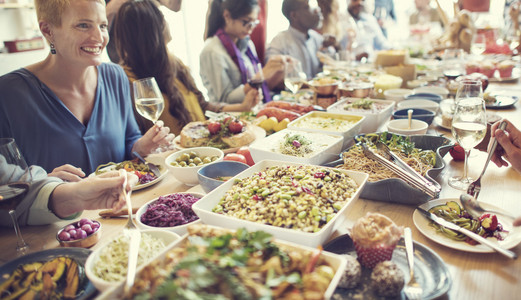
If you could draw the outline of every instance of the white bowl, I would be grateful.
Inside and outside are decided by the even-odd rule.
[[[85,263],[85,272],[88,278],[97,289],[102,292],[116,285],[125,281],[125,279],[115,282],[107,281],[99,277],[95,274],[93,270],[94,266],[98,261],[100,255],[103,250],[107,246],[116,239],[113,239],[91,253],[87,259]],[[181,237],[176,233],[164,230],[155,229],[153,230],[144,230],[140,232],[143,234],[148,234],[154,237],[162,240],[165,246],[158,254],[151,259],[151,260],[160,255],[167,250],[172,247],[172,245],[181,240]],[[143,266],[148,263],[149,262],[144,262]]]
[[[358,198],[368,178],[368,174],[358,172],[340,169],[334,169],[348,175],[356,182],[358,188],[349,201],[334,215],[332,219],[320,228],[317,232],[311,233],[289,228],[284,228],[241,219],[213,212],[213,208],[218,204],[227,191],[231,189],[234,184],[235,179],[243,179],[260,172],[270,167],[279,166],[305,166],[304,164],[271,160],[263,160],[232,178],[215,189],[193,205],[193,210],[201,219],[203,223],[211,225],[234,229],[243,228],[250,230],[260,230],[268,232],[274,236],[274,237],[310,247],[315,247],[322,244],[328,240],[333,232],[344,222],[346,215],[346,211],[351,208],[353,204]]]
[[[318,132],[323,134],[338,135],[344,137],[342,149],[343,149],[350,145],[354,136],[360,133],[361,127],[365,117],[356,115],[335,113],[316,111],[312,111],[296,119],[288,124],[287,129],[313,132]],[[324,125],[311,124],[309,121],[318,120],[323,118]],[[334,123],[328,121],[336,121]]]
[[[319,165],[338,158],[338,154],[342,151],[343,137],[336,135],[330,135],[321,133],[300,131],[284,129],[269,136],[261,140],[255,142],[249,146],[250,152],[253,159],[256,163],[266,159],[271,159],[285,161],[297,162],[315,165]],[[312,142],[310,146],[315,150],[311,153],[303,157],[296,156],[280,153],[279,148],[281,144],[285,142],[285,137],[287,134],[291,135],[298,134]]]
[[[449,90],[446,88],[438,86],[423,86],[421,87],[415,88],[414,91],[415,94],[420,93],[430,93],[440,95],[443,99],[447,98],[449,94]]]
[[[400,88],[396,89],[391,89],[385,90],[383,94],[384,94],[385,99],[394,101],[398,103],[404,100],[406,96],[413,94],[413,90],[409,89],[403,89]]]
[[[384,98],[384,93],[386,90],[393,89],[398,89],[402,86],[403,80],[401,77],[396,76],[388,74],[380,74],[382,75],[378,75],[373,78],[374,82],[374,90],[377,95],[378,95],[378,98]]]
[[[411,129],[408,128],[408,119],[395,119],[390,121],[387,125],[388,131],[393,133],[405,135],[411,135],[426,134],[429,125],[425,122],[420,120],[414,119],[411,120]]]
[[[156,198],[141,206],[137,212],[135,218],[138,228],[145,230],[156,230],[158,229],[171,231],[179,235],[183,235],[187,233],[187,227],[192,224],[200,223],[201,221],[199,219],[183,225],[174,226],[170,227],[157,227],[144,224],[141,220],[141,216],[146,212],[149,206],[156,202],[160,198]],[[205,195],[200,193],[185,192],[172,193],[175,194],[184,194],[191,195],[200,199]],[[166,196],[173,194],[163,195]]]
[[[195,152],[199,156],[217,156],[217,159],[211,163],[223,160],[224,155],[223,151],[217,148],[211,147],[195,147],[181,150],[171,154],[165,160],[165,164],[169,170],[174,176],[177,180],[187,185],[193,186],[198,184],[198,179],[197,172],[201,167],[210,163],[205,164],[192,167],[187,167],[173,166],[171,163],[176,161],[177,158],[186,153]]]
[[[331,267],[334,274],[328,286],[323,295],[320,295],[320,299],[330,299],[335,291],[339,281],[343,277],[347,263],[345,258],[341,255],[326,251],[320,251],[318,260],[326,262]],[[312,253],[316,252],[316,248],[312,248],[278,239],[273,239],[272,242],[277,245],[286,252],[297,253],[304,256],[308,256]],[[112,288],[97,296],[96,299],[103,300],[107,300],[120,299],[124,292],[124,282],[114,285],[113,284]],[[171,251],[166,251],[154,260],[162,271],[169,272],[172,270],[167,270],[163,267],[167,254]],[[219,227],[207,225],[203,230],[213,232],[217,230],[222,230],[225,235],[228,231],[231,233],[234,231]],[[190,235],[184,235],[176,246],[182,247],[189,239]],[[140,272],[138,271],[138,276],[141,276]],[[151,274],[153,276],[160,274]]]
[[[376,132],[384,123],[388,121],[392,114],[393,108],[396,102],[387,100],[373,99],[367,99],[374,102],[373,109],[366,110],[362,109],[353,109],[345,106],[348,104],[361,98],[344,98],[344,99],[328,107],[327,111],[333,113],[341,113],[348,114],[366,116],[361,126],[360,133],[369,133]]]
[[[433,101],[424,99],[412,99],[410,100],[406,100],[401,102],[397,104],[397,109],[416,108],[420,108],[429,110],[435,112],[433,113],[437,113],[439,109],[439,104]]]

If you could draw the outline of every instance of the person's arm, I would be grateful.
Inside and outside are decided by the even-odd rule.
[[[509,120],[503,120],[508,123],[504,131],[499,129],[498,128],[500,121],[493,124],[491,128],[491,138],[489,144],[489,148],[495,137],[498,142],[498,145],[494,154],[491,159],[498,167],[507,166],[509,162],[517,172],[521,174],[521,133]]]
[[[247,87],[245,90],[245,85],[241,84],[234,86],[230,77],[232,72],[236,71],[231,69],[233,68],[233,62],[227,53],[221,52],[214,49],[204,49],[200,56],[200,73],[203,83],[208,90],[208,96],[212,102],[222,102],[231,104],[236,103],[241,103],[243,100],[247,91]]]

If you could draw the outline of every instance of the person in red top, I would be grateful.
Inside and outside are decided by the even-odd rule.
[[[267,28],[267,13],[268,5],[266,0],[258,0],[259,10],[258,19],[259,23],[254,29],[250,35],[250,37],[254,44],[256,49],[257,55],[261,63],[264,64],[265,52],[266,48]]]

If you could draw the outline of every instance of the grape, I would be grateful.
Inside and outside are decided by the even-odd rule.
[[[87,237],[87,235],[86,231],[79,229],[76,233],[76,239],[82,239]]]
[[[71,237],[69,233],[67,231],[63,230],[64,231],[60,232],[58,236],[60,240],[65,241],[69,241]]]
[[[75,229],[70,229],[72,230],[68,230],[68,232],[72,238],[75,238],[76,234],[77,234],[77,230]]]
[[[93,231],[93,230],[90,224],[85,224],[80,228],[88,234],[90,235]]]
[[[64,231],[69,231],[73,229],[76,229],[76,227],[72,224],[68,225],[64,228]]]
[[[91,226],[94,232],[95,231],[100,227],[100,224],[97,222],[93,222]]]
[[[80,220],[79,223],[79,227],[83,226],[85,224],[92,224],[92,221],[88,219],[84,218]]]

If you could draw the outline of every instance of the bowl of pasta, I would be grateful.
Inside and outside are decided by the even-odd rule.
[[[412,187],[387,168],[379,163],[365,156],[360,145],[362,142],[371,147],[376,147],[376,142],[382,142],[388,145],[391,150],[399,156],[427,179],[434,183],[436,178],[445,167],[443,157],[453,145],[452,141],[446,137],[433,135],[421,135],[407,136],[384,132],[355,136],[355,145],[351,147],[341,154],[341,163],[336,165],[337,168],[368,173],[369,177],[367,182],[359,197],[366,199],[388,202],[416,205],[426,202],[432,198],[418,189]]]

